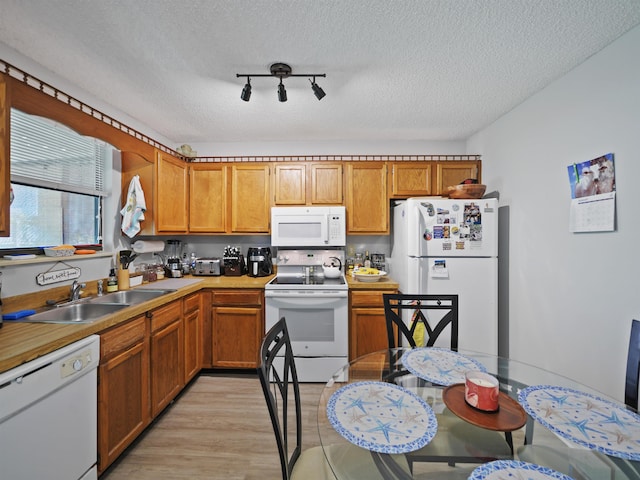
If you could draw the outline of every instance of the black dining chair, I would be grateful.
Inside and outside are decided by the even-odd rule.
[[[449,327],[450,337],[449,346],[451,350],[458,351],[458,295],[436,295],[418,294],[414,295],[402,294],[383,294],[383,300],[389,348],[397,348],[403,346],[433,346],[440,335]],[[416,333],[420,327],[424,329],[424,345],[417,345]],[[407,314],[412,315],[411,325],[407,327],[406,320]],[[434,320],[429,319],[432,315]]]
[[[569,475],[578,471],[588,471],[598,467],[605,467],[609,469],[610,478],[640,479],[640,472],[635,464],[622,459],[610,457],[593,451],[570,447],[554,448],[532,444],[520,447],[517,452],[519,458],[525,461],[547,465],[556,470]],[[634,411],[638,410],[638,390],[640,379],[640,321],[633,319],[632,321],[627,356],[625,382],[625,406]]]
[[[411,480],[409,468],[404,455],[377,455],[354,445],[324,446],[317,446],[302,451],[302,413],[299,386],[293,354],[285,318],[281,318],[265,335],[260,348],[260,364],[257,370],[263,390],[276,439],[283,480],[346,479],[378,479]],[[331,459],[330,466],[325,455]],[[332,467],[337,470],[334,475]]]
[[[449,332],[448,347],[456,352],[458,348],[458,295],[396,294],[383,294],[383,300],[390,356],[389,363],[389,372],[385,375],[384,380],[402,384],[407,371],[403,367],[396,349],[403,346],[414,348],[420,346],[431,347],[447,328]],[[438,414],[438,432],[432,441],[421,449],[406,455],[411,469],[414,462],[446,462],[452,466],[458,463],[479,463],[493,460],[513,458],[511,432],[501,433],[475,426],[461,419],[445,408],[442,414]],[[423,325],[424,337],[423,345],[417,345],[415,334],[421,323]],[[432,384],[418,378],[418,386],[427,386]],[[475,450],[470,452],[471,444]],[[411,322],[410,327],[405,323]]]

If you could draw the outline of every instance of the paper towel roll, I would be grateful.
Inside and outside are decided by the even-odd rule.
[[[138,240],[132,244],[132,248],[134,252],[139,253],[147,253],[160,252],[164,250],[165,246],[164,241],[148,241]]]

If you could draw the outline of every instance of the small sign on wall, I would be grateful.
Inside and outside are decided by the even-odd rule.
[[[40,274],[36,275],[36,280],[37,284],[41,286],[48,285],[54,283],[62,282],[79,278],[81,274],[81,269],[76,267],[70,267],[65,269],[55,270],[50,270]]]

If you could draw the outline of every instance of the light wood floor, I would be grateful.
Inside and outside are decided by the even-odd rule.
[[[225,375],[215,374],[201,374],[179,397],[99,479],[104,480],[200,480],[280,480],[281,476],[274,435],[260,384],[256,374]],[[325,384],[302,383],[301,387],[303,419],[303,449],[319,445],[316,416],[318,399]],[[415,463],[414,475],[415,479],[436,478],[467,478],[470,470],[468,466],[451,468],[445,464]]]
[[[134,444],[101,476],[101,480],[139,480],[188,479],[265,480],[281,478],[274,435],[258,377],[250,374],[228,375],[202,374],[188,388]],[[318,401],[323,384],[306,384],[301,384],[302,406],[304,418],[303,449],[318,445],[316,414]]]

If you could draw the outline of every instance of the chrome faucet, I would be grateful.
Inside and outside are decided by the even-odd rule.
[[[70,297],[70,301],[75,301],[79,300],[80,296],[83,292],[81,289],[86,287],[86,283],[80,283],[79,284],[77,280],[74,280],[73,284],[71,286]]]
[[[101,279],[100,278],[97,282],[97,296],[103,296],[103,280]]]

